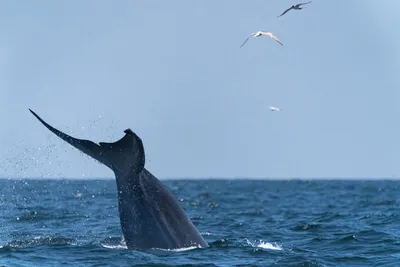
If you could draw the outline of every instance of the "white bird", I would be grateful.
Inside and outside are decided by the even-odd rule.
[[[277,107],[269,106],[271,107],[269,107],[271,111],[280,111],[281,109]]]
[[[297,4],[298,5],[293,5],[282,13],[279,17],[278,15],[278,18],[282,16],[288,12],[289,11],[293,9],[294,10],[300,10],[304,8],[300,6],[311,3],[311,1],[309,1],[309,2]]]
[[[268,36],[272,38],[276,41],[283,46],[283,45],[279,39],[270,32],[262,31],[257,31],[259,32],[252,33],[244,42],[240,47],[240,48],[248,41],[250,37],[259,37],[263,35]]]

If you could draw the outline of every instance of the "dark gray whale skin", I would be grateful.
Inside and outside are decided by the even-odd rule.
[[[113,170],[115,175],[118,193],[118,206],[121,229],[128,249],[145,250],[154,248],[165,249],[175,249],[195,246],[200,247],[208,247],[207,243],[199,233],[174,196],[162,185],[160,181],[145,168],[145,154],[142,140],[130,129],[125,130],[125,136],[113,143],[101,142],[97,144],[88,140],[77,139],[62,132],[49,125],[34,112],[29,109],[32,114],[49,130],[68,143]]]

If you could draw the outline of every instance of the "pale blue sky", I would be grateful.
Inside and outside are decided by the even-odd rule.
[[[0,177],[114,177],[112,172],[59,139],[42,126],[27,110],[32,109],[53,126],[74,136],[95,141],[115,141],[123,136],[123,129],[130,128],[142,138],[147,156],[146,167],[159,178],[180,177],[388,177],[400,175],[400,89],[399,85],[400,57],[400,0],[372,1],[368,0],[335,1],[315,0],[302,11],[291,11],[281,18],[275,18],[297,1],[241,1],[237,0],[199,1],[110,1],[95,0],[74,1],[1,1],[0,6]],[[238,49],[249,34],[259,30],[271,31],[283,42],[284,48],[268,37],[249,40],[243,48]],[[269,112],[268,105],[282,107],[282,112]]]

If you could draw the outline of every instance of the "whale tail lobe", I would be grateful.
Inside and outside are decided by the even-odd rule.
[[[79,150],[95,159],[108,167],[117,173],[132,172],[140,173],[143,169],[145,164],[145,155],[142,140],[130,129],[124,130],[125,136],[113,143],[101,142],[97,144],[89,140],[77,139],[62,132],[48,124],[33,111],[29,109],[32,114],[48,129],[62,139]]]

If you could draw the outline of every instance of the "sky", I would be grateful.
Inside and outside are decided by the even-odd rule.
[[[125,129],[130,128],[142,138],[146,153],[146,168],[159,178],[386,178],[400,177],[400,31],[399,0],[376,1],[368,0],[336,1],[314,0],[301,11],[291,11],[277,19],[285,9],[298,2],[290,0],[268,1],[212,0],[198,1],[113,1],[97,0],[75,1],[26,1],[1,1],[0,9],[0,177],[25,178],[113,178],[112,171],[69,145],[50,132],[29,113],[29,107],[51,125],[75,137],[100,142],[112,142],[121,138]],[[239,48],[248,35],[259,30],[271,31],[281,40],[284,47],[267,37],[253,38]],[[270,112],[269,105],[281,108],[281,112]]]

